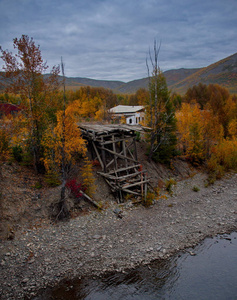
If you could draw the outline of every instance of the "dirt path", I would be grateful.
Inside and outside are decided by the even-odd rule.
[[[160,200],[151,208],[137,207],[130,207],[130,202],[120,208],[122,212],[122,218],[118,218],[114,211],[116,205],[101,212],[93,212],[57,226],[53,226],[31,230],[16,236],[15,240],[2,242],[0,246],[0,267],[1,271],[0,282],[1,299],[22,299],[26,296],[31,297],[41,288],[55,284],[65,278],[95,274],[99,274],[111,270],[121,270],[134,267],[141,263],[147,263],[154,259],[165,258],[182,249],[193,246],[208,236],[213,236],[217,234],[237,230],[237,174],[232,174],[217,182],[212,186],[205,188],[204,183],[205,175],[197,174],[192,178],[179,182],[175,188],[173,197]],[[194,186],[199,188],[198,193],[192,190]]]

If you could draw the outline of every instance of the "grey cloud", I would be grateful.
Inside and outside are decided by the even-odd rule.
[[[36,44],[40,44],[43,56],[50,66],[59,63],[62,55],[66,65],[65,70],[68,76],[75,76],[127,81],[144,77],[146,76],[145,60],[150,46],[152,50],[154,38],[161,42],[160,59],[160,66],[163,71],[173,68],[192,68],[205,66],[236,52],[236,46],[237,4],[236,0],[229,0],[197,1],[183,0],[182,2],[161,0],[74,0],[70,1],[54,0],[49,1],[45,0],[38,1],[24,0],[0,0],[0,26],[5,29],[0,31],[0,43],[3,48],[10,48],[13,37],[19,37],[23,34],[27,34],[35,39]]]

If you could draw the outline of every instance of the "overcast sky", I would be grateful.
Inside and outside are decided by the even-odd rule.
[[[23,33],[33,38],[40,47],[43,57],[50,67],[59,63],[62,55],[65,65],[65,75],[73,77],[86,77],[96,79],[117,80],[128,81],[142,78],[147,76],[146,59],[149,49],[153,47],[154,38],[160,43],[159,64],[162,71],[171,69],[204,67],[237,52],[237,0],[117,0],[0,0],[0,44],[3,49],[13,50],[12,43],[14,37],[20,38]],[[2,69],[2,60],[0,65]]]

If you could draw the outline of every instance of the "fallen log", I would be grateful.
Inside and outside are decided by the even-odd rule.
[[[99,209],[101,209],[101,205],[100,205],[86,194],[81,190],[80,189],[80,193],[83,195],[84,199],[90,203],[95,207]]]

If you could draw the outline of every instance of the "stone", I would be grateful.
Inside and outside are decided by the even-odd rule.
[[[96,239],[100,239],[102,237],[99,235],[94,235],[93,238]]]

